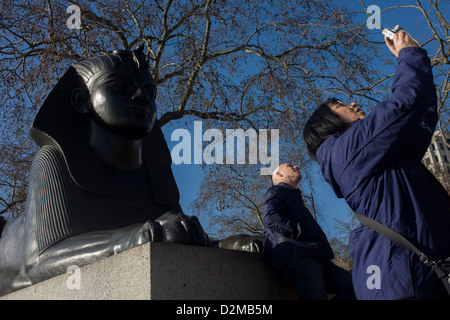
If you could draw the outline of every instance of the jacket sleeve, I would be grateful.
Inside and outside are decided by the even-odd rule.
[[[419,161],[422,159],[430,143],[435,130],[438,119],[437,106],[437,101],[435,93],[433,96],[434,100],[430,107],[426,111],[424,118],[420,126],[411,143],[407,146],[406,151],[409,155]]]
[[[288,218],[287,214],[287,206],[286,201],[279,192],[277,192],[271,189],[267,192],[265,202],[263,208],[263,213],[262,217],[264,228],[269,229],[274,232],[285,237],[297,240],[301,233],[301,229],[299,224]]]
[[[424,49],[411,47],[402,49],[399,54],[399,61],[392,87],[392,95],[390,99],[377,104],[372,111],[365,119],[358,121],[337,140],[341,140],[337,146],[340,151],[336,161],[342,165],[338,181],[342,179],[342,174],[351,167],[352,174],[361,178],[370,176],[384,167],[402,153],[406,151],[419,157],[428,144],[436,123],[436,96],[430,60]]]

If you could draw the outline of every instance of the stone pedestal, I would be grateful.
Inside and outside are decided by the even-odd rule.
[[[80,268],[74,265],[68,268],[67,273],[1,297],[0,299],[13,300],[23,299],[70,300],[80,299],[87,300],[117,299],[138,300],[263,300],[288,299],[288,286],[279,273],[262,261],[259,254],[246,252],[204,247],[158,243],[148,243],[143,245]]]

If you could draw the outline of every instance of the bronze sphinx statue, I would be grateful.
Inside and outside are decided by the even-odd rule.
[[[259,250],[253,238],[248,243],[241,237],[211,243],[196,217],[185,215],[179,204],[179,192],[171,168],[170,153],[156,117],[156,87],[141,47],[133,51],[120,50],[72,65],[55,86],[36,115],[29,134],[40,147],[33,161],[26,210],[21,216],[0,222],[0,294],[4,294],[64,273],[70,264],[81,266],[149,241],[167,242],[255,251]]]

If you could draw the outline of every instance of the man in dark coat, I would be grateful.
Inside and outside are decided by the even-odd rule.
[[[393,81],[391,98],[375,105],[371,113],[366,116],[354,103],[348,105],[333,99],[321,105],[310,118],[304,130],[305,142],[311,155],[317,158],[325,179],[331,186],[338,197],[343,198],[355,212],[373,219],[406,237],[428,257],[436,261],[450,257],[450,215],[448,194],[422,164],[421,160],[429,144],[437,122],[437,103],[431,65],[426,52],[405,32],[399,32],[392,40],[386,39],[387,46],[398,58],[398,65]],[[438,299],[446,297],[445,289],[430,267],[422,263],[417,255],[397,245],[366,226],[361,226],[352,231],[349,240],[349,250],[354,261],[352,273],[357,299]]]
[[[351,279],[351,274],[332,263],[333,253],[326,236],[303,202],[301,193],[297,186],[302,177],[298,167],[291,164],[282,164],[273,173],[273,185],[266,194],[262,218],[264,225],[263,233],[265,241],[263,255],[266,260],[273,265],[278,267],[283,275],[293,285],[299,300],[327,300],[327,293],[336,293],[336,299],[355,299]]]

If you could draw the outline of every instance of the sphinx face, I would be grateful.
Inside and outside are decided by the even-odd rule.
[[[156,85],[149,71],[147,70],[128,70],[122,68],[113,72],[106,73],[98,78],[95,83],[91,88],[90,93],[93,112],[95,121],[104,128],[120,135],[134,139],[141,139],[147,135],[152,128],[156,118]]]

